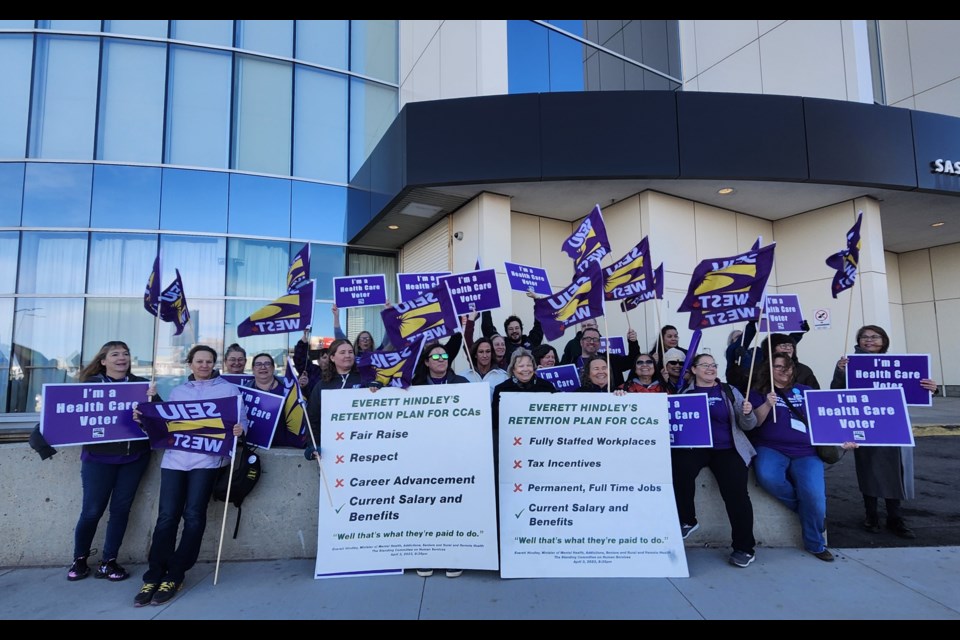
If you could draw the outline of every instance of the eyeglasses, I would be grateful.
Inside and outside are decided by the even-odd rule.
[[[271,368],[275,366],[273,363],[264,361],[260,361],[262,362],[257,362],[252,365],[255,368]]]
[[[584,342],[593,343],[597,343],[601,342],[599,338],[591,337],[584,337],[581,340]]]
[[[715,363],[702,363],[695,365],[695,366],[707,369],[716,369],[718,365]]]
[[[683,364],[683,360],[674,360],[666,362],[666,364],[679,366]]]
[[[636,366],[650,366],[654,365],[654,361],[652,360],[640,360],[636,361]]]
[[[879,335],[862,335],[860,339],[866,341],[882,341],[882,337]]]
[[[445,353],[442,353],[438,354],[432,354],[428,357],[434,361],[447,360],[449,359],[449,354]]]
[[[794,367],[792,366],[786,365],[788,366],[782,365],[774,365],[772,368],[777,371],[789,371],[794,369]]]

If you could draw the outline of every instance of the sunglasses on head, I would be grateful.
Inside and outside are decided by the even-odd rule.
[[[432,354],[428,357],[433,360],[435,361],[444,360],[448,360],[449,358],[449,354],[445,353],[442,353],[438,354]]]

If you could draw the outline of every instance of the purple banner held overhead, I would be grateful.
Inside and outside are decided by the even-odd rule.
[[[765,297],[765,309],[758,325],[758,332],[798,332],[803,331],[802,325],[804,320],[800,306],[799,297],[794,294],[770,294]]]
[[[670,441],[672,447],[708,448],[713,446],[711,426],[707,394],[704,393],[669,395],[670,429]]]
[[[808,390],[804,391],[812,445],[839,445],[845,442],[854,442],[862,446],[914,446],[912,427],[902,388],[876,389]]]
[[[455,312],[458,316],[476,312],[497,309],[501,306],[497,284],[496,274],[494,268],[451,275],[441,278],[441,282],[445,282],[449,289]]]
[[[545,367],[536,370],[536,375],[545,380],[552,383],[558,392],[565,392],[576,391],[581,386],[579,377],[576,366],[572,364],[549,367]]]
[[[398,293],[398,297],[400,301],[410,300],[419,296],[425,292],[436,287],[442,277],[450,275],[450,271],[442,272],[418,273],[397,273]]]
[[[155,403],[144,403],[139,406],[141,414],[141,424],[148,435],[153,449],[172,449],[215,456],[226,457],[231,455],[234,440],[233,427],[239,423],[243,404],[240,396],[232,396],[224,398],[213,398],[200,401],[178,401]]]
[[[334,297],[336,306],[340,308],[346,308],[368,306],[385,305],[387,300],[385,275],[381,274],[369,275],[337,277],[333,278]]]
[[[627,355],[627,352],[624,337],[620,336],[614,336],[609,338],[601,338],[599,350],[600,353],[606,353],[608,343],[611,345],[610,350],[610,355]]]
[[[848,360],[846,371],[847,388],[852,389],[872,388],[873,389],[902,387],[907,404],[913,406],[932,406],[932,393],[920,385],[920,379],[930,379],[930,356],[926,354],[852,354],[847,356]]]
[[[553,292],[551,288],[546,270],[542,268],[530,266],[509,262],[505,262],[506,273],[512,290],[526,292],[531,290],[535,293],[545,295],[551,295]]]
[[[138,403],[147,401],[148,382],[129,382],[123,383],[45,384],[42,389],[40,431],[51,446],[94,444],[108,442],[146,439],[146,434],[133,419],[133,409]]]
[[[284,402],[284,395],[279,395],[249,387],[241,387],[240,391],[242,400],[247,411],[248,427],[246,438],[248,443],[269,449],[274,437],[278,422],[281,416]]]

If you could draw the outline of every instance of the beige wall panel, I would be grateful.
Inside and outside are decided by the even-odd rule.
[[[940,344],[936,308],[933,302],[903,304],[903,322],[906,328],[904,342],[891,344],[891,352],[926,354],[930,355],[931,378],[943,385],[943,371],[940,353]]]
[[[927,249],[899,254],[899,262],[901,294],[903,304],[932,301],[934,297],[930,258],[929,251]]]
[[[945,337],[940,343],[940,361],[942,368],[941,376],[937,381],[941,384],[960,385],[960,366],[956,366],[960,359],[960,341],[955,337],[957,333],[957,318],[960,318],[960,300],[956,299],[936,301],[936,309],[939,335]]]
[[[688,86],[688,81],[695,81],[698,70],[696,39],[696,21],[692,20],[679,20],[678,25],[680,46],[681,64],[681,72],[684,83],[684,90],[691,90]],[[696,90],[695,86],[692,90]]]
[[[929,249],[933,276],[933,285],[935,297],[939,300],[960,298],[960,244],[950,244]]]
[[[879,24],[880,38],[882,53],[883,74],[887,103],[892,105],[909,98],[914,94],[910,65],[909,44],[907,33],[907,20],[880,20]]]
[[[886,273],[864,272],[859,275],[855,286],[851,289],[855,295],[859,294],[862,307],[861,316],[864,320],[861,324],[875,324],[886,328],[890,336],[892,343],[898,341],[903,345],[903,332],[902,327],[898,330],[894,328],[896,325],[891,324],[892,315],[888,299]],[[857,307],[857,299],[855,298],[853,307]],[[841,299],[845,297],[845,292],[840,295]]]
[[[559,249],[572,232],[572,228],[569,222],[555,220],[547,218],[539,218],[540,231],[539,242],[539,255],[540,263],[534,264],[547,270],[549,281],[554,292],[561,290],[569,284],[572,279],[573,273],[572,260]],[[523,242],[530,242],[528,238]]]
[[[698,72],[702,74],[706,70],[724,60],[758,38],[757,20],[696,20],[694,26],[695,30]]]
[[[507,52],[507,24],[505,20],[478,20],[477,24],[478,80],[478,95],[499,95],[508,93]]]
[[[960,37],[960,20],[907,20],[907,27],[910,51],[910,60],[913,77],[913,93],[920,94],[932,88],[956,79],[958,75],[955,45]]]
[[[441,95],[440,72],[440,51],[439,38],[433,38],[426,46],[420,54],[407,79],[405,85],[408,89],[409,101],[415,102],[439,99]]]
[[[734,52],[718,63],[702,71],[698,76],[698,86],[700,91],[730,92],[745,93],[764,93],[764,86],[762,80],[760,50],[759,44],[755,41]]]
[[[781,284],[814,281],[825,281],[824,289],[829,292],[833,271],[824,263],[828,256],[844,248],[846,233],[855,221],[853,203],[847,202],[783,219],[773,223],[773,239],[776,243],[777,282]]]
[[[476,20],[445,20],[440,30],[440,94],[443,99],[473,96],[477,95],[478,82],[477,71],[479,54],[477,45]]]
[[[760,38],[760,52],[763,92],[768,94],[794,95],[843,100],[848,98],[843,64],[844,56],[840,20],[791,20]]]
[[[902,296],[900,274],[899,256],[891,252],[885,252],[885,261],[888,285],[889,300],[891,304],[903,304]]]
[[[787,22],[786,20],[758,20],[758,31],[760,36],[764,35],[770,31]]]
[[[452,249],[452,271],[456,273],[468,271],[473,269],[477,256],[481,255],[480,216],[480,198],[475,198],[456,211],[452,216],[451,233],[463,233],[463,240],[458,241],[454,239],[451,245]]]
[[[953,79],[943,84],[917,94],[914,98],[914,108],[921,111],[928,111],[953,116],[960,116],[960,79]]]

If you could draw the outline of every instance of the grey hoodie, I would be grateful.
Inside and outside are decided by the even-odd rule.
[[[238,387],[218,375],[208,380],[190,380],[174,388],[170,393],[168,401],[186,401],[241,396]],[[174,470],[187,471],[195,469],[217,468],[228,465],[229,458],[218,456],[171,449],[166,449],[164,453],[161,464],[161,468]],[[246,433],[248,426],[245,408],[242,408],[240,423]]]

